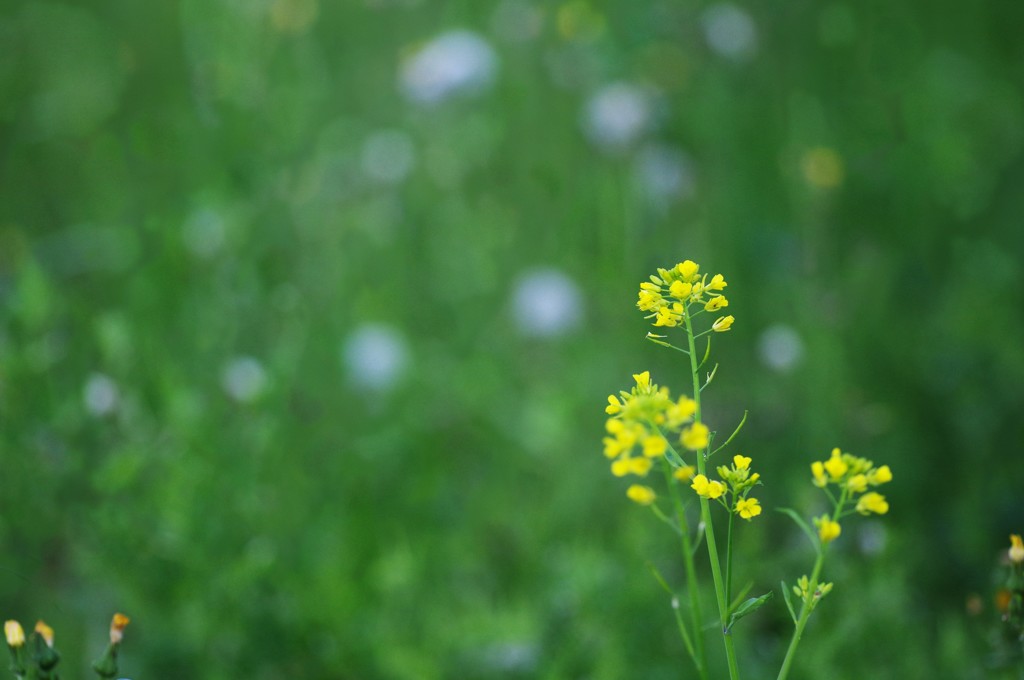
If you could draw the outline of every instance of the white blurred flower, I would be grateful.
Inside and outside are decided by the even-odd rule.
[[[244,403],[253,401],[263,394],[268,384],[268,378],[262,365],[257,359],[247,356],[241,356],[230,359],[224,366],[221,373],[221,384],[226,393],[235,400]]]
[[[887,543],[887,531],[883,522],[872,520],[861,523],[858,531],[857,538],[858,546],[863,554],[868,555],[877,555],[883,552]]]
[[[401,87],[405,95],[415,102],[423,104],[436,104],[456,94],[474,94],[486,88],[494,81],[497,68],[497,56],[489,43],[476,33],[464,29],[444,33],[430,41],[403,61],[400,74]]]
[[[100,373],[94,373],[89,376],[83,390],[83,399],[87,412],[96,417],[101,417],[111,414],[118,408],[120,401],[120,392],[116,383],[109,377]]]
[[[201,208],[192,212],[184,225],[183,234],[186,246],[197,256],[204,258],[210,258],[219,252],[226,241],[226,225],[223,216],[218,212],[210,208]]]
[[[788,372],[802,360],[804,352],[804,345],[798,333],[792,328],[781,323],[770,327],[762,333],[758,342],[758,350],[762,362],[769,367],[780,372]]]
[[[745,10],[731,3],[720,3],[711,6],[702,13],[701,22],[707,43],[712,50],[723,57],[735,60],[742,60],[752,55],[757,48],[757,30],[752,18]]]
[[[688,200],[695,195],[695,175],[691,159],[682,152],[666,146],[658,145],[650,145],[641,150],[635,159],[634,176],[637,186],[655,204],[664,205],[676,200]]]
[[[564,273],[556,269],[540,269],[523,274],[516,283],[513,298],[513,307],[515,318],[521,332],[529,336],[550,337],[562,335],[576,328],[582,320],[582,295],[576,283]]]
[[[381,324],[365,324],[356,329],[345,342],[342,351],[342,359],[351,381],[358,386],[372,390],[386,390],[394,385],[404,372],[408,361],[408,352],[405,340],[394,328]]]
[[[364,173],[373,180],[385,183],[398,183],[408,175],[415,165],[415,151],[412,139],[408,133],[400,130],[384,130],[373,133],[363,144],[361,155],[361,163]]]
[[[583,121],[585,130],[592,141],[599,146],[612,151],[619,150],[632,144],[651,125],[652,107],[650,97],[645,90],[633,84],[620,82],[607,85],[594,94],[587,103]]]

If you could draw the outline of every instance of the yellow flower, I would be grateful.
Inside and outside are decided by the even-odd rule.
[[[604,445],[604,455],[610,459],[618,457],[624,451],[628,451],[628,447],[624,447],[622,443],[618,438],[608,437],[604,437],[602,441]]]
[[[711,281],[707,284],[706,288],[713,291],[722,290],[728,285],[721,274],[717,274],[712,277]]]
[[[650,371],[645,371],[639,374],[632,374],[639,392],[643,392],[649,390],[651,385],[650,380]]]
[[[726,488],[725,485],[717,481],[709,481],[705,475],[699,474],[694,477],[691,486],[700,496],[711,499],[716,499],[725,493]]]
[[[668,407],[665,413],[668,426],[674,429],[690,419],[694,414],[696,410],[696,402],[682,395],[677,402]]]
[[[622,477],[630,474],[634,474],[641,477],[646,476],[651,468],[652,464],[651,459],[640,457],[631,457],[625,456],[613,462],[611,466],[611,471],[614,476],[618,477]]]
[[[677,326],[682,319],[684,311],[682,304],[676,302],[671,305],[667,305],[658,309],[654,325],[658,326],[673,327]]]
[[[861,497],[857,503],[856,510],[861,514],[866,515],[871,513],[882,514],[886,514],[890,508],[884,496],[875,492],[870,492]]]
[[[684,281],[691,282],[697,277],[699,270],[699,265],[690,260],[685,260],[684,262],[677,264],[676,269],[679,275]]]
[[[846,483],[848,489],[853,493],[862,493],[866,490],[868,483],[868,479],[866,475],[862,474],[858,474],[850,478]]]
[[[696,470],[694,466],[684,465],[674,471],[673,475],[678,481],[685,482],[692,479]]]
[[[736,470],[748,470],[752,459],[741,455],[735,455],[733,461],[734,459],[734,465]]]
[[[814,519],[814,523],[818,527],[819,533],[819,537],[822,543],[826,544],[838,538],[841,533],[841,527],[839,523],[834,521],[827,515],[822,516]]]
[[[656,494],[650,487],[639,485],[632,485],[627,490],[627,497],[640,505],[650,505],[656,500]]]
[[[714,312],[728,306],[728,301],[722,294],[709,299],[704,308],[709,312]]]
[[[833,481],[838,481],[848,471],[849,467],[847,463],[842,459],[840,449],[834,447],[830,459],[824,463],[824,468],[829,474]]]
[[[667,441],[661,435],[653,435],[645,438],[642,443],[643,451],[643,455],[650,458],[657,457],[664,455],[667,449]]]
[[[690,296],[692,289],[692,283],[681,281],[674,281],[669,288],[669,293],[674,297],[680,300],[687,298]]]
[[[729,331],[734,321],[734,317],[731,315],[719,318],[712,324],[712,330],[715,332],[724,332]]]
[[[130,623],[130,618],[120,613],[115,613],[112,619],[110,630],[110,639],[112,644],[118,644],[122,641],[124,628]]]
[[[40,619],[35,626],[35,632],[40,635],[48,646],[52,648],[54,643],[54,630]]]
[[[884,465],[869,472],[867,478],[870,485],[875,486],[892,481],[892,474],[888,465]]]
[[[617,397],[613,395],[608,395],[608,406],[605,407],[605,412],[610,415],[615,415],[622,411],[622,404]]]
[[[1011,547],[1008,552],[1010,561],[1018,564],[1024,561],[1024,544],[1020,535],[1010,535]]]
[[[663,299],[660,293],[641,290],[639,293],[638,298],[637,307],[642,311],[653,311],[662,303]]]
[[[761,514],[762,509],[757,499],[754,498],[737,500],[735,510],[741,518],[748,520]]]
[[[811,464],[811,468],[814,478],[813,482],[816,487],[824,488],[828,482],[825,472],[823,462],[817,461]]]
[[[694,423],[692,426],[684,431],[681,436],[681,442],[683,446],[690,450],[695,451],[703,449],[707,447],[709,442],[709,430],[707,426],[702,423]]]
[[[5,622],[4,628],[7,644],[11,647],[21,647],[25,642],[25,635],[20,623],[14,620],[9,620]]]

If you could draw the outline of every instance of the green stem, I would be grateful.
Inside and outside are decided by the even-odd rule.
[[[710,512],[708,498],[700,497],[701,516],[704,528],[719,612],[722,633],[731,680],[738,680],[739,675],[731,632],[725,631],[729,604],[726,598],[720,563]],[[701,423],[701,403],[699,379],[694,336],[688,304],[683,313],[688,343],[695,405],[694,423]],[[696,453],[698,474],[705,474],[706,464],[706,451]]]
[[[726,573],[725,586],[725,596],[727,604],[732,602],[731,590],[732,580],[732,558],[733,536],[733,524],[734,514],[730,508],[729,515],[727,538]]]
[[[823,566],[829,544],[823,544],[817,556],[808,585],[808,594],[805,598],[797,621],[795,630],[778,676],[776,680],[783,680],[787,677],[808,619],[812,610],[816,604],[813,598],[813,593],[817,590],[819,577]],[[833,512],[832,521],[837,521],[847,500],[849,493],[848,489],[844,488]]]
[[[690,535],[685,516],[685,510],[679,496],[678,485],[674,483],[671,470],[667,461],[663,457],[662,466],[671,493],[681,532],[682,540],[682,550],[687,580],[687,586],[690,602],[691,623],[693,631],[693,642],[695,649],[694,663],[702,680],[708,680],[706,658],[698,584]]]
[[[826,552],[825,547],[823,547],[816,560],[808,586],[808,595],[804,599],[793,636],[778,676],[777,680],[784,680],[787,676],[796,654],[796,650],[801,639],[803,631],[809,618],[812,608],[813,594],[817,587],[817,581],[823,565]]]

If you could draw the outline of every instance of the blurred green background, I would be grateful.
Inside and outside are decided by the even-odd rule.
[[[629,503],[601,453],[605,398],[645,368],[676,393],[688,391],[681,355],[647,344],[635,288],[655,268],[690,258],[727,277],[735,330],[715,340],[720,372],[705,396],[709,422],[729,430],[745,408],[752,414],[737,446],[763,474],[765,515],[741,529],[738,579],[765,591],[808,571],[813,557],[798,529],[772,507],[822,508],[807,466],[837,446],[893,467],[888,517],[849,523],[826,570],[838,586],[811,622],[793,678],[990,678],[993,576],[1010,532],[1024,531],[1024,343],[1022,263],[1024,252],[1024,5],[1010,2],[584,2],[373,0],[93,0],[89,2],[4,2],[0,20],[0,616],[53,624],[71,678],[102,649],[110,614],[131,614],[121,671],[132,678],[681,678],[691,673],[666,597],[644,566],[650,560],[681,588],[676,541],[644,509]],[[780,600],[737,627],[743,671],[750,678],[775,677],[791,628]]]

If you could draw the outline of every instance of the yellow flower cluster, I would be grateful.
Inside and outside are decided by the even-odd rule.
[[[751,458],[735,454],[732,466],[718,466],[717,471],[721,480],[710,480],[704,475],[700,474],[693,478],[692,488],[701,497],[713,500],[721,498],[727,493],[731,493],[735,503],[731,504],[720,501],[743,519],[749,520],[761,514],[762,508],[756,498],[748,498],[750,490],[761,481],[759,473],[752,473],[750,469]]]
[[[633,376],[635,384],[630,391],[609,396],[605,412],[610,416],[606,422],[607,435],[603,440],[605,456],[612,461],[611,472],[618,477],[629,475],[646,476],[653,465],[653,460],[666,454],[669,444],[665,437],[678,433],[680,443],[689,450],[699,450],[707,447],[710,435],[708,428],[700,423],[692,423],[697,404],[685,395],[673,400],[667,387],[661,387],[651,382],[650,373],[646,371]],[[643,505],[654,501],[654,492],[647,488],[634,485],[628,494],[631,499]],[[691,467],[685,466],[675,471],[676,478],[685,481],[694,473]],[[651,493],[637,491],[644,488]]]
[[[715,274],[709,280],[707,274],[700,274],[699,265],[689,259],[669,269],[657,268],[657,275],[650,276],[650,280],[640,284],[637,306],[657,327],[674,327],[680,325],[693,305],[701,306],[705,312],[717,312],[729,305],[728,299],[720,292],[728,285],[722,274]],[[728,332],[734,320],[734,316],[721,316],[712,323],[712,330],[716,332]]]
[[[889,482],[894,478],[888,465],[876,467],[872,461],[843,452],[838,448],[834,448],[828,460],[812,462],[811,469],[814,485],[824,489],[833,484],[839,489],[840,494],[835,516],[823,515],[814,519],[821,542],[825,544],[837,539],[841,533],[841,527],[837,519],[842,515],[848,514],[846,504],[852,504],[855,511],[863,515],[876,514],[886,514],[890,507],[883,494],[867,490]]]
[[[888,513],[889,506],[884,496],[876,492],[865,493],[869,487],[875,487],[892,480],[892,474],[888,465],[875,467],[872,461],[841,452],[839,448],[834,448],[829,459],[812,463],[811,467],[814,485],[823,488],[830,484],[835,484],[841,489],[847,490],[849,502],[856,499],[856,509],[861,515]]]

